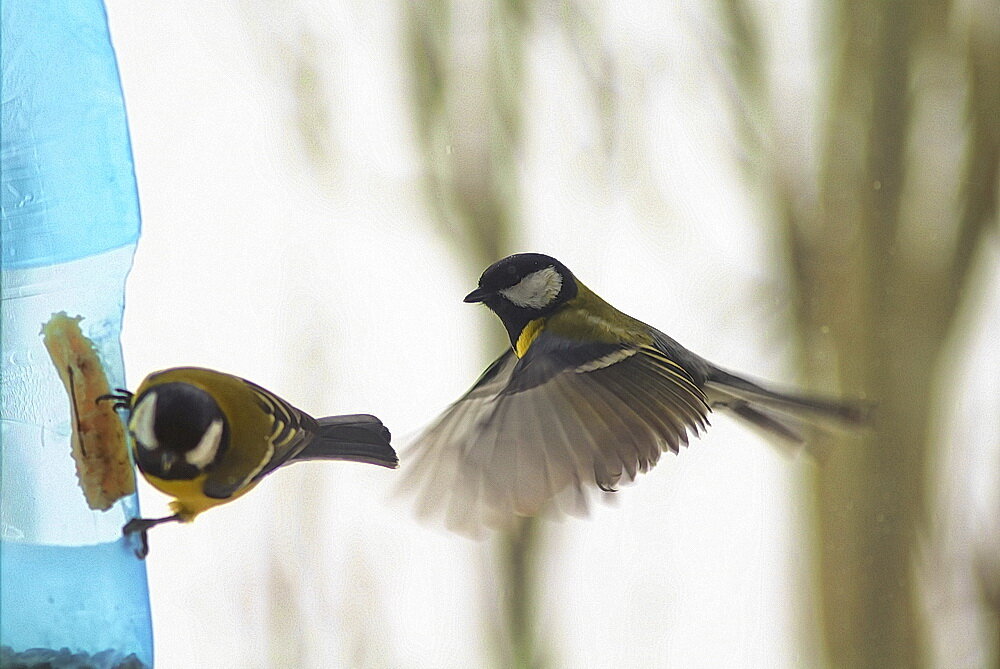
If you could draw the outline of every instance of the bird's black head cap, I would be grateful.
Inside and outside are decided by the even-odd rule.
[[[479,281],[479,287],[464,298],[466,302],[480,302],[486,305],[500,317],[507,330],[513,346],[526,323],[532,320],[546,316],[577,295],[578,287],[572,272],[556,259],[546,255],[534,253],[523,253],[509,256],[495,263],[485,270]]]

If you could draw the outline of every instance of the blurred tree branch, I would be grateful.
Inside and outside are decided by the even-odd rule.
[[[425,189],[443,230],[476,275],[510,248],[518,207],[515,154],[521,137],[520,88],[523,75],[523,41],[525,10],[519,2],[489,2],[485,17],[468,11],[456,12],[447,0],[404,4],[406,50],[411,64],[413,108],[417,134],[424,157]],[[464,24],[455,27],[456,18],[461,18]],[[491,345],[490,355],[500,348]],[[490,343],[500,343],[499,335]]]
[[[324,57],[337,52],[322,31],[316,29],[316,20],[309,16],[310,8],[301,2],[288,2],[278,5],[260,0],[241,0],[238,5],[246,28],[252,37],[252,42],[260,47],[260,56],[269,67],[276,70],[276,79],[287,89],[293,119],[294,139],[298,141],[302,152],[321,185],[330,188],[336,178],[341,151],[333,129],[333,121],[340,110],[335,108],[336,95],[331,95],[331,79],[323,64]]]
[[[967,107],[968,139],[969,143],[961,195],[962,211],[956,248],[949,274],[961,274],[963,279],[969,275],[962,270],[970,266],[975,252],[983,242],[991,224],[995,235],[1000,224],[997,214],[1000,154],[1000,56],[1000,8],[983,3],[985,17],[973,16],[970,20],[966,59],[969,67],[969,96]],[[962,290],[965,285],[955,285],[955,290]]]
[[[511,252],[519,214],[517,157],[522,135],[522,98],[527,34],[530,18],[527,4],[518,0],[495,0],[481,6],[453,5],[445,0],[403,4],[406,48],[411,65],[413,110],[424,166],[425,189],[442,230],[467,266],[469,277],[476,277],[489,264]],[[535,519],[524,519],[496,540],[496,574],[484,574],[484,583],[498,595],[502,625],[494,631],[498,667],[542,667],[545,653],[536,625],[538,544],[542,528]],[[491,328],[482,339],[486,355],[493,357],[507,345],[499,328]]]

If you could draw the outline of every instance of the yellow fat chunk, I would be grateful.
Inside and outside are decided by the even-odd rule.
[[[56,313],[42,328],[43,341],[67,391],[73,423],[72,440],[72,456],[75,462],[80,485],[90,509],[107,510],[119,499],[134,492],[135,484],[133,469],[129,458],[123,425],[113,406],[113,401],[96,402],[97,398],[112,392],[106,374],[92,342],[82,334],[79,324],[82,317],[70,317],[64,312]]]

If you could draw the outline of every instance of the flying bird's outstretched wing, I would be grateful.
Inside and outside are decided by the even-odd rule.
[[[409,447],[404,485],[418,494],[418,512],[425,516],[443,516],[450,529],[477,535],[483,527],[504,527],[518,516],[536,516],[552,504],[564,511],[577,513],[586,508],[588,490],[595,486],[608,491],[652,467],[666,448],[676,452],[706,426],[710,409],[705,395],[689,373],[657,346],[577,342],[546,331],[538,336],[520,360],[511,350],[498,358],[465,395],[452,405]]]

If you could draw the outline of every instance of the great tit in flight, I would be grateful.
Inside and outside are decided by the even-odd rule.
[[[236,499],[250,491],[264,477],[285,464],[309,460],[345,460],[398,468],[398,458],[390,443],[390,433],[376,416],[360,414],[315,419],[264,388],[236,376],[203,368],[181,367],[156,372],[146,377],[134,394],[123,390],[99,399],[115,401],[117,407],[129,410],[128,429],[132,437],[134,460],[149,484],[175,499],[170,504],[173,515],[159,519],[135,518],[123,527],[124,534],[141,533],[142,541],[141,558],[147,553],[146,531],[157,524],[174,521],[190,522],[201,512]]]
[[[527,253],[507,257],[488,267],[464,302],[485,304],[502,320],[512,347],[491,364],[474,385],[411,444],[403,488],[418,495],[418,514],[443,518],[451,529],[476,536],[485,527],[506,527],[518,516],[533,516],[551,508],[575,514],[586,509],[590,488],[612,491],[654,466],[665,449],[675,453],[706,428],[710,412],[723,409],[783,442],[804,443],[803,425],[824,419],[847,424],[863,423],[867,409],[865,405],[779,392],[722,369],[691,352],[660,331],[614,308],[581,283],[563,263],[546,255]]]

